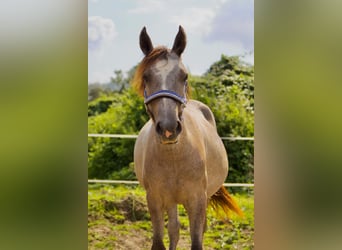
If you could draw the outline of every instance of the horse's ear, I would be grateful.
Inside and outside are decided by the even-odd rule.
[[[146,31],[146,27],[143,27],[143,29],[141,31],[139,40],[141,49],[145,55],[146,57],[153,49],[153,47],[152,42],[149,36]]]
[[[184,30],[181,25],[180,27],[179,25],[179,30],[177,34],[173,45],[172,50],[174,52],[179,56],[182,54],[186,46],[186,35]]]

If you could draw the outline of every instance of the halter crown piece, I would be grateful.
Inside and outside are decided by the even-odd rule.
[[[148,96],[145,88],[144,93],[144,99],[145,97],[144,103],[147,104],[153,100],[158,99],[156,98],[166,97],[171,98],[183,104],[184,105],[186,105],[187,101],[186,97],[181,96],[177,93],[173,91],[169,90],[160,90],[155,92]],[[184,94],[186,93],[187,83],[186,81],[184,88]]]

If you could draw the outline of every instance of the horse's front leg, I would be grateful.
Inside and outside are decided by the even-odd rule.
[[[162,206],[162,202],[154,196],[151,193],[147,192],[147,198],[148,208],[150,213],[153,229],[153,242],[151,250],[166,250],[166,249],[163,243],[164,225],[164,211]]]
[[[207,197],[206,192],[201,192],[203,193],[198,193],[193,196],[191,196],[187,203],[186,202],[185,207],[187,211],[190,223],[191,245],[191,250],[202,250],[203,248],[203,236],[206,225],[206,215],[207,201]]]
[[[169,250],[176,250],[176,247],[179,240],[179,235],[180,223],[178,219],[178,217],[177,204],[176,204],[167,210],[168,216],[168,231],[170,242]]]

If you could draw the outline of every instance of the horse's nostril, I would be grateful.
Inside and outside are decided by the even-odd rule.
[[[159,121],[156,125],[156,132],[160,135],[162,135],[163,131],[160,125],[160,123]]]
[[[180,122],[181,121],[177,121],[176,133],[179,134],[182,130],[182,126]]]

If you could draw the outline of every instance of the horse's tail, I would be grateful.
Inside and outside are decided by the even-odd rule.
[[[243,213],[236,202],[234,200],[229,194],[227,190],[226,190],[224,186],[221,186],[219,190],[210,198],[210,204],[213,208],[215,211],[219,211],[219,208],[221,208],[227,216],[231,213],[229,212],[232,211],[239,215],[240,217],[244,217]]]

